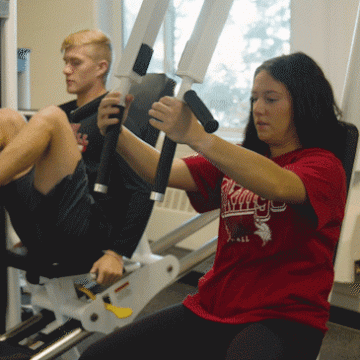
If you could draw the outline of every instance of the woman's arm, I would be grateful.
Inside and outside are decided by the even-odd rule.
[[[116,150],[139,176],[149,183],[153,184],[155,179],[157,166],[160,156],[160,152],[139,138],[123,126],[118,141]],[[109,94],[101,101],[98,112],[98,125],[101,133],[105,135],[107,126],[118,123],[117,119],[111,117],[120,111],[115,105],[119,104],[121,95],[115,92]],[[185,162],[180,159],[174,159],[169,179],[168,186],[190,191],[196,191],[197,187]],[[124,118],[126,119],[129,108],[133,99],[131,95],[126,97],[126,107]]]
[[[305,186],[299,176],[292,172],[279,166],[269,159],[259,154],[236,145],[231,144],[220,138],[214,135],[207,134],[202,138],[200,138],[190,146],[199,153],[201,153],[231,178],[244,187],[252,191],[262,197],[271,200],[300,204],[305,202],[307,198]]]
[[[117,151],[139,176],[149,183],[153,184],[155,179],[157,166],[159,161],[160,155],[159,151],[137,137],[127,129],[123,127],[117,146]],[[188,191],[196,191],[197,187],[188,168],[183,160],[174,158],[171,170],[168,186]]]
[[[196,151],[202,154],[222,171],[242,186],[267,199],[292,203],[304,203],[307,198],[305,186],[300,178],[294,173],[286,169],[282,168],[269,159],[252,151],[230,143],[220,138],[215,135],[206,133],[193,114],[185,104],[173,98],[165,97],[158,102],[153,104],[152,110],[148,114],[159,120],[151,119],[150,122],[154,127],[165,132],[169,138],[176,142],[186,144]]]

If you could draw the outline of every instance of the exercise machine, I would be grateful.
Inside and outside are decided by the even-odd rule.
[[[194,266],[214,253],[216,246],[216,240],[198,250],[197,254],[188,256],[180,260],[171,255],[161,256],[153,254],[145,236],[143,237],[133,257],[125,261],[125,274],[119,282],[105,289],[98,289],[88,274],[83,275],[89,269],[79,264],[53,264],[47,268],[39,267],[35,270],[30,256],[7,252],[8,262],[15,268],[25,270],[29,281],[28,290],[31,294],[31,305],[34,312],[34,316],[10,329],[0,339],[0,345],[4,345],[4,349],[20,351],[31,359],[50,359],[60,355],[88,337],[94,332],[106,334],[133,321],[149,301],[164,288],[189,271]],[[118,73],[121,91],[125,94],[129,92],[133,83],[140,83],[145,74],[151,52],[151,48],[161,24],[159,20],[154,28],[154,18],[161,19],[164,15],[167,1],[161,0],[144,1],[123,56],[125,60],[120,60]],[[195,76],[194,69],[200,70],[204,66],[203,77],[233,1],[213,0],[205,2],[194,32],[184,53],[184,70],[187,66],[192,71],[186,74],[186,89],[194,82],[201,82]],[[187,227],[194,229],[195,223],[200,227],[209,221],[218,217],[218,211],[198,217],[183,226],[180,234],[170,236],[171,244],[182,240],[188,232]],[[204,61],[199,61],[200,65],[194,68],[194,64],[199,54],[195,51],[197,47],[203,52],[206,48],[205,44],[212,38]],[[106,174],[96,186],[95,191],[106,194]],[[198,98],[194,96],[194,100],[188,100],[196,107],[205,107]],[[222,20],[215,30],[212,25],[218,21],[218,15],[222,13]],[[110,157],[113,149],[105,151],[105,160]],[[205,126],[215,120],[206,121],[206,116],[202,118]],[[110,141],[106,135],[105,144]],[[156,243],[158,248],[163,242]],[[211,30],[211,35],[204,35]]]
[[[135,274],[155,274],[162,273],[169,283],[191,269],[199,254],[195,254],[181,260],[169,258],[169,262],[162,262],[162,268],[153,273],[149,270],[165,259],[153,254],[164,250],[169,244],[173,245],[193,228],[195,223],[205,221],[211,221],[212,217],[217,218],[218,214],[215,212],[210,214],[199,215],[195,219],[184,225],[180,229],[169,234],[150,246],[144,240],[132,259],[126,264],[127,274],[115,288],[110,287],[99,294],[92,294],[81,288],[81,284],[85,282],[85,288],[89,288],[91,292],[91,279],[85,276],[66,277],[62,279],[46,280],[52,277],[40,279],[45,285],[35,285],[34,291],[39,290],[37,295],[39,307],[35,318],[7,333],[6,338],[14,341],[19,339],[20,330],[26,331],[47,323],[49,333],[55,321],[63,323],[60,333],[66,333],[61,343],[53,347],[54,352],[43,354],[44,358],[51,358],[55,352],[60,353],[69,345],[73,346],[78,342],[89,336],[92,331],[90,327],[87,331],[82,324],[84,314],[86,314],[86,321],[99,325],[105,317],[117,317],[114,313],[105,308],[109,305],[122,309],[131,309],[132,314],[127,317],[119,318],[115,320],[117,324],[112,326],[121,326],[135,317],[141,305],[137,308],[123,299],[119,300],[118,294],[122,294],[143,290],[136,287]],[[350,288],[349,284],[353,283],[355,278],[354,263],[358,260],[357,253],[353,251],[357,232],[355,227],[357,211],[353,216],[352,198],[356,193],[357,187],[352,176],[353,170],[349,167],[350,177],[348,175],[349,187],[349,200],[340,243],[336,260],[336,270],[337,277],[334,289],[340,284]],[[354,161],[357,142],[356,128],[344,124],[344,144],[350,145],[346,162],[350,164]],[[56,294],[62,293],[68,286],[73,290],[65,291],[70,296],[63,299],[68,305],[66,312],[62,313],[51,302],[51,296],[60,289]],[[213,239],[209,244],[199,250],[200,254],[212,254],[215,250],[217,239]],[[338,277],[343,272],[338,270],[341,263],[348,263],[348,276],[344,278]],[[357,120],[352,120],[344,110],[345,121],[357,124]],[[336,291],[332,295],[332,301],[336,300]],[[72,308],[72,303],[76,303],[79,307]],[[45,293],[44,288],[49,288],[49,293]],[[41,344],[33,345],[41,347],[42,340],[38,340]],[[352,245],[347,244],[347,239],[352,242]],[[91,311],[90,322],[88,316]],[[350,254],[345,252],[350,249]],[[359,113],[356,109],[353,113]],[[56,330],[58,335],[60,330]],[[208,220],[204,220],[208,216]]]

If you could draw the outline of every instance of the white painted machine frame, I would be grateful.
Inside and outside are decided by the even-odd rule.
[[[69,318],[79,320],[85,330],[92,332],[100,332],[106,334],[113,332],[117,328],[122,327],[133,321],[150,300],[163,289],[175,280],[179,272],[180,267],[179,262],[174,256],[169,255],[149,264],[139,264],[139,266],[135,271],[126,273],[121,280],[96,296],[95,300],[90,300],[85,296],[79,298],[75,290],[74,283],[78,280],[86,280],[86,276],[74,276],[51,279],[41,279],[44,285],[32,285],[31,298],[31,303],[36,313],[44,309],[54,312],[58,326],[63,325]],[[106,309],[104,299],[110,299],[112,305],[119,308],[129,308],[133,311],[129,317],[119,318],[113,313]]]

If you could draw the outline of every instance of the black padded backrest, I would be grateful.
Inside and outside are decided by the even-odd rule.
[[[338,139],[340,152],[339,153],[339,157],[342,162],[346,174],[347,184],[347,190],[349,190],[354,164],[357,148],[359,133],[357,127],[354,125],[340,120],[340,127]],[[338,242],[337,242],[334,253],[333,262],[335,263],[336,256],[338,247]]]
[[[347,190],[349,189],[354,163],[356,153],[359,134],[356,126],[352,124],[344,122],[345,121],[340,121],[340,135],[339,133],[340,148],[341,150],[339,156],[345,170],[346,175],[347,179]]]
[[[142,139],[153,146],[155,145],[158,137],[159,131],[152,127],[149,123],[150,116],[148,114],[149,109],[151,108],[152,104],[164,96],[172,96],[174,91],[175,82],[164,74],[156,74],[150,73],[143,77],[142,83],[131,85],[130,94],[134,95],[134,100],[130,108],[128,118],[125,123],[125,126]]]

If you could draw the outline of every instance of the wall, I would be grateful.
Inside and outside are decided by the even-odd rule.
[[[30,56],[31,76],[31,106],[33,110],[52,104],[59,104],[74,98],[66,93],[64,77],[62,73],[63,66],[62,55],[60,51],[61,44],[64,38],[71,33],[84,29],[99,28],[111,37],[115,55],[120,53],[121,45],[121,24],[120,20],[121,8],[121,1],[99,0],[18,0],[18,47],[30,48],[32,52]],[[113,77],[111,71],[107,87],[112,88],[116,85],[116,81]],[[116,65],[116,57],[115,59],[113,69]]]
[[[310,3],[306,0],[294,0],[292,8],[292,26],[293,30],[292,47],[293,51],[302,50],[312,56],[323,68],[333,87],[337,101],[344,112],[344,120],[355,124],[360,130],[360,104],[359,100],[360,94],[360,75],[357,63],[360,52],[360,33],[357,37],[354,60],[351,64],[351,71],[346,88],[346,95],[343,100],[344,88],[353,36],[359,5],[359,0],[338,1],[334,0],[319,0]],[[360,300],[359,291],[354,291],[354,261],[360,260],[360,243],[359,239],[360,223],[360,167],[358,161],[356,166],[349,192],[344,222],[342,228],[335,266],[335,282],[331,297],[331,304],[360,312]]]
[[[60,51],[61,44],[64,38],[70,33],[87,28],[93,28],[94,24],[93,0],[18,0],[18,47],[31,48],[30,60],[31,78],[31,104],[32,109],[38,109],[50,104],[59,104],[74,98],[66,93],[64,76],[62,73],[63,64],[62,55]]]
[[[292,51],[302,51],[313,57],[321,66],[333,87],[337,101],[341,104],[342,95],[347,65],[353,34],[359,2],[358,0],[348,0],[344,1],[334,0],[318,0],[314,1],[302,0],[293,0],[291,5],[292,15],[291,29],[292,33],[291,44]]]

